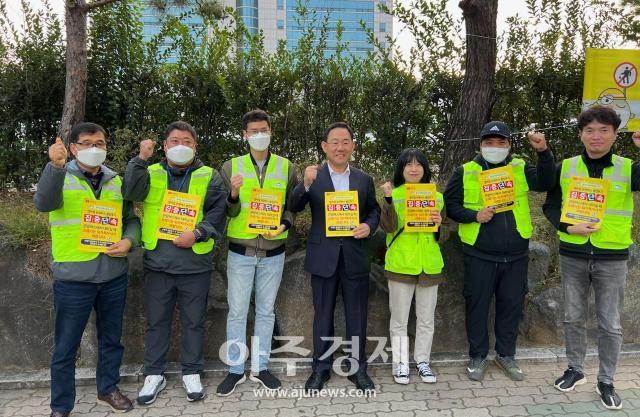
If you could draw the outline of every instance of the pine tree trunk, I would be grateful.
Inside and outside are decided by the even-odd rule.
[[[84,120],[87,78],[87,17],[88,11],[83,0],[68,1],[65,10],[65,19],[67,47],[66,52],[66,73],[64,105],[59,130],[59,135],[67,144],[69,133],[74,124]]]
[[[454,141],[457,139],[477,137],[483,125],[488,122],[495,99],[495,74],[497,49],[496,44],[496,24],[498,0],[464,0],[459,3],[464,15],[466,34],[466,50],[465,73],[459,102],[454,115],[451,127],[447,136],[447,141],[439,175],[439,180],[444,183],[456,167],[474,157],[478,145],[477,141]]]

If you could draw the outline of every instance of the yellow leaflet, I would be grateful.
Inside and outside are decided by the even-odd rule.
[[[250,195],[248,218],[245,231],[249,233],[261,233],[276,231],[280,225],[282,213],[283,192],[271,189],[252,188]]]
[[[513,210],[515,202],[515,183],[512,165],[505,166],[483,171],[479,175],[480,184],[484,207],[494,208],[497,213]]]
[[[157,235],[158,239],[173,240],[186,230],[193,230],[196,225],[197,216],[200,209],[201,198],[199,195],[177,192],[178,191],[166,190],[162,204],[162,211],[158,226]]]
[[[569,182],[567,193],[563,197],[563,204],[560,222],[571,224],[594,223],[600,226],[603,219],[604,215],[609,187],[609,181],[602,179],[582,177],[572,177]]]
[[[358,191],[345,191],[341,192],[325,192],[325,211],[326,237],[347,236],[353,236],[353,231],[359,224],[359,212]]]
[[[439,228],[435,223],[431,221],[431,217],[439,212],[436,206],[436,188],[435,184],[422,183],[418,184],[405,184],[405,217],[404,232],[436,232]]]
[[[122,202],[105,201],[89,199],[85,199],[83,203],[81,218],[82,218],[79,245],[79,250],[86,252],[105,252],[107,248],[121,239],[122,225]]]

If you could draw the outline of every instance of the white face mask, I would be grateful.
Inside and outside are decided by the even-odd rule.
[[[193,159],[194,155],[194,151],[192,148],[182,145],[178,145],[168,149],[166,152],[167,159],[171,162],[177,165],[185,165]]]
[[[93,168],[100,166],[106,158],[107,152],[106,150],[95,147],[89,147],[91,148],[80,150],[78,151],[76,157],[79,162],[86,166]]]
[[[258,133],[248,137],[247,139],[251,148],[257,151],[263,151],[267,149],[270,143],[270,135],[266,133]]]
[[[483,158],[488,162],[492,164],[497,164],[503,162],[507,157],[510,151],[510,148],[490,147],[481,147],[481,153]]]

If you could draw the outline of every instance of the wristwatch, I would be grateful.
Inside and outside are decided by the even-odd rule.
[[[197,228],[193,230],[193,233],[196,239],[196,242],[201,242],[203,237],[203,233],[198,229]]]

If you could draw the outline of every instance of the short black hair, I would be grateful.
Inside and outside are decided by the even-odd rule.
[[[96,123],[88,122],[82,122],[73,126],[69,135],[69,143],[77,143],[80,135],[85,134],[92,134],[100,132],[104,135],[105,139],[107,139],[107,134],[104,128]]]
[[[177,130],[188,132],[192,135],[193,139],[197,141],[197,133],[194,127],[188,123],[184,121],[177,121],[170,123],[167,127],[165,131],[164,137],[165,141],[168,138],[172,131]]]
[[[333,130],[335,129],[342,128],[347,129],[349,133],[352,141],[354,138],[354,132],[352,128],[345,122],[336,122],[334,123],[333,123],[325,130],[324,137],[323,141],[327,141],[329,133]]]
[[[585,126],[595,121],[607,125],[613,126],[614,130],[618,129],[621,123],[621,119],[617,113],[612,108],[598,105],[595,105],[585,110],[579,115],[577,124],[580,131],[582,131]]]
[[[270,129],[271,127],[271,123],[270,118],[266,111],[259,109],[254,109],[244,114],[242,118],[242,129],[246,131],[249,123],[261,121],[266,121]]]
[[[394,169],[393,182],[394,187],[399,187],[405,183],[405,179],[403,173],[407,164],[414,160],[415,160],[423,166],[424,172],[423,176],[420,181],[422,183],[429,183],[431,179],[431,172],[427,158],[421,150],[416,148],[407,148],[402,151],[395,163]]]

